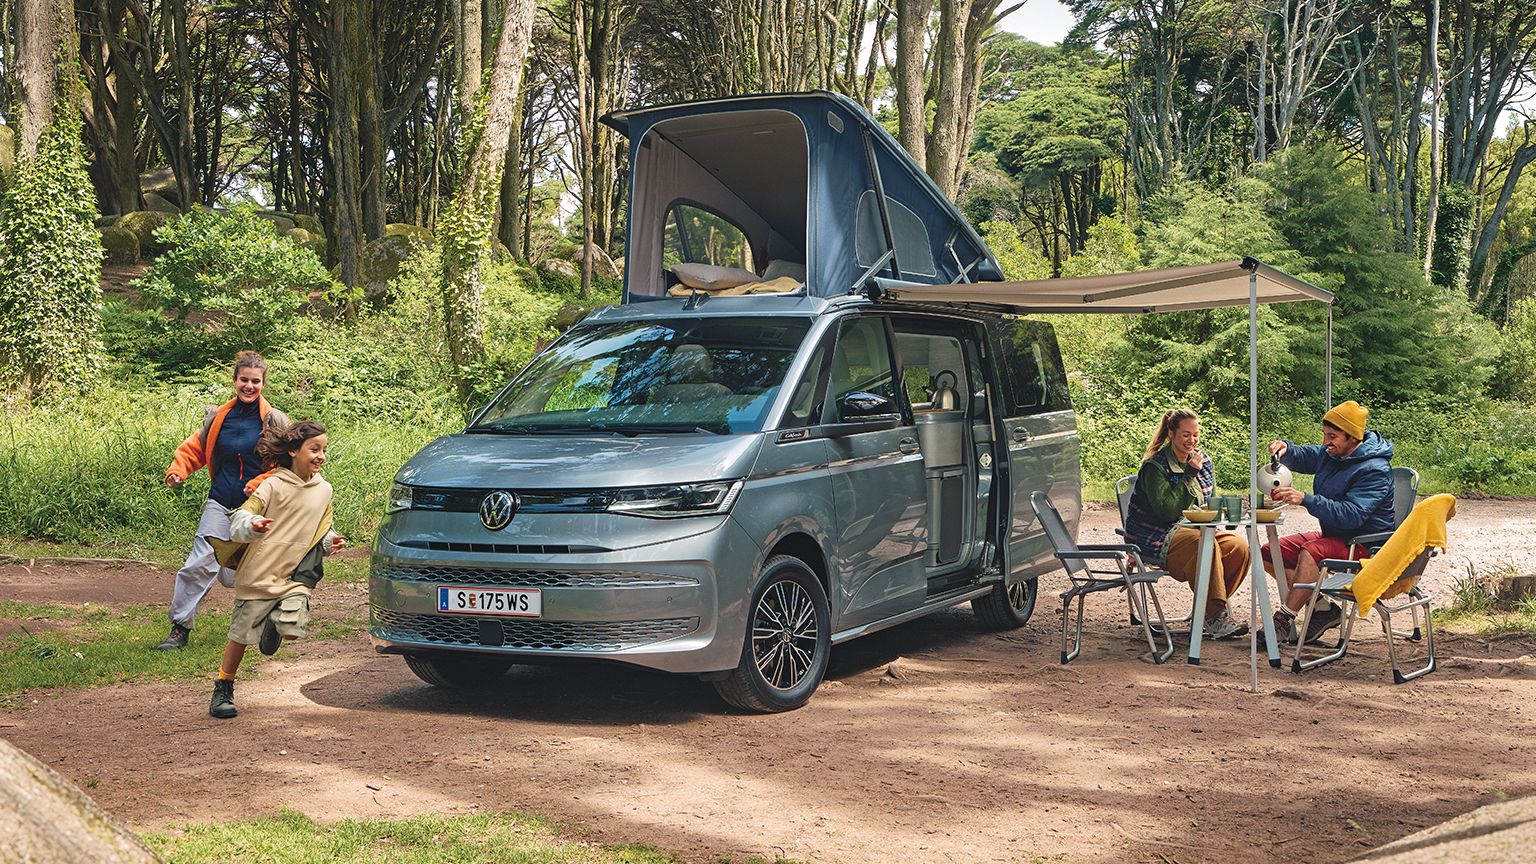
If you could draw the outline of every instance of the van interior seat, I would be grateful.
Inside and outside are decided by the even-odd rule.
[[[650,401],[654,403],[673,403],[696,402],[708,399],[731,395],[730,388],[713,380],[713,362],[706,348],[697,344],[685,344],[677,347],[671,355],[667,383],[657,387]]]

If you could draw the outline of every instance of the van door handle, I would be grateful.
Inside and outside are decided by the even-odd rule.
[[[1027,443],[1032,437],[1026,427],[1018,426],[1013,429],[1011,435],[1012,440],[1017,443]]]
[[[904,454],[910,454],[918,452],[919,448],[918,440],[911,438],[904,438],[899,441],[898,445],[900,450]]]

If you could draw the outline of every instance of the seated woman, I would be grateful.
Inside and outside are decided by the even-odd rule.
[[[1138,546],[1147,565],[1161,567],[1176,579],[1193,586],[1197,564],[1200,531],[1192,528],[1174,528],[1184,509],[1203,505],[1214,490],[1214,471],[1209,457],[1198,448],[1200,427],[1197,415],[1191,410],[1177,409],[1165,412],[1152,438],[1134,485],[1125,528],[1127,541]],[[1228,616],[1227,600],[1242,582],[1250,568],[1250,551],[1244,538],[1229,532],[1217,532],[1204,623],[1206,637],[1231,638],[1245,634],[1249,626]]]

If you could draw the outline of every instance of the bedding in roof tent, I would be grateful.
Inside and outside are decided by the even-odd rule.
[[[741,285],[738,294],[757,288],[784,290],[802,282],[812,296],[837,296],[861,288],[870,275],[927,285],[1002,279],[995,260],[967,222],[883,128],[854,102],[836,94],[819,92],[732,98],[613,113],[603,120],[629,137],[631,166],[624,302],[662,297],[679,280],[713,289]],[[886,254],[895,245],[894,263]]]

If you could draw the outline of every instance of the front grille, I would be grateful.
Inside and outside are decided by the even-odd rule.
[[[582,545],[550,544],[514,544],[435,541],[399,541],[398,546],[436,551],[465,552],[487,554],[548,554],[552,555],[601,553],[611,551],[605,547]]]
[[[371,625],[373,633],[380,638],[393,641],[465,646],[483,646],[482,622],[490,622],[501,627],[500,647],[525,650],[611,652],[635,648],[686,635],[697,629],[699,618],[693,617],[621,622],[568,622],[506,618],[486,618],[466,615],[412,614],[371,606]]]
[[[383,578],[402,582],[548,588],[611,588],[691,587],[699,583],[693,578],[629,572],[482,568],[473,567],[393,564],[375,570]]]
[[[604,513],[612,500],[612,495],[601,490],[575,490],[544,489],[540,490],[512,490],[519,498],[518,512],[589,513]],[[412,509],[478,513],[485,496],[499,490],[495,488],[466,488],[412,487]]]

